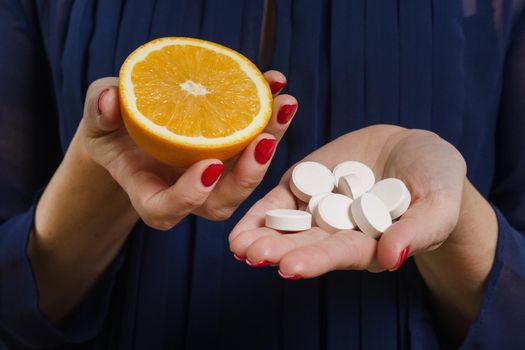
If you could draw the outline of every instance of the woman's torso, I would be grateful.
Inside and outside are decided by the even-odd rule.
[[[125,247],[125,262],[118,275],[107,320],[102,333],[88,346],[103,349],[245,348],[254,349],[432,348],[438,344],[431,307],[426,290],[412,261],[396,273],[371,274],[366,272],[340,271],[313,280],[283,281],[273,268],[253,269],[233,259],[227,244],[227,234],[246,209],[272,187],[291,164],[335,137],[370,124],[385,123],[433,130],[459,148],[467,160],[470,179],[484,195],[488,194],[493,177],[495,136],[503,60],[511,31],[512,11],[504,11],[512,1],[497,1],[409,0],[312,1],[278,0],[276,4],[275,47],[269,68],[281,70],[288,78],[287,92],[297,97],[300,105],[299,111],[263,183],[249,200],[226,223],[211,222],[198,218],[188,218],[170,232],[155,232],[141,224],[133,231]],[[190,36],[216,41],[239,51],[260,64],[258,52],[264,1],[159,0],[153,1],[127,0],[98,1],[78,0],[40,2],[38,13],[42,37],[51,68],[57,102],[62,148],[66,148],[81,117],[84,95],[89,83],[101,77],[115,75],[126,56],[140,44],[160,36]]]

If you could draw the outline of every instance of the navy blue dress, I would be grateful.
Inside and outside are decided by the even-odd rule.
[[[429,293],[411,260],[395,273],[372,274],[358,271],[335,271],[314,280],[286,281],[278,277],[275,268],[253,269],[235,260],[228,250],[227,233],[255,200],[275,185],[281,175],[294,162],[340,135],[376,122],[433,130],[459,148],[468,163],[468,176],[481,193],[496,207],[499,225],[497,254],[479,314],[470,329],[463,348],[524,348],[525,303],[525,14],[522,0],[277,0],[275,48],[270,67],[262,67],[258,59],[263,0],[0,0],[0,348],[58,349],[439,349],[442,340]],[[37,309],[37,290],[25,249],[34,213],[34,204],[72,138],[81,117],[86,88],[94,79],[116,75],[123,60],[135,47],[158,36],[194,36],[219,42],[242,52],[264,69],[280,69],[290,80],[286,91],[296,96],[302,105],[263,183],[229,221],[219,223],[188,217],[169,233],[158,233],[139,222],[109,270],[64,327],[56,328]]]

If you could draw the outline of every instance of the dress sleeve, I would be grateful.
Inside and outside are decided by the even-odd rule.
[[[521,349],[525,343],[525,304],[524,300],[525,292],[525,14],[514,28],[513,41],[507,54],[503,84],[500,111],[496,134],[496,172],[491,195],[491,202],[496,212],[499,226],[498,242],[494,265],[490,273],[486,293],[477,318],[471,326],[463,347],[467,349]]]
[[[61,157],[55,108],[49,69],[37,28],[31,26],[33,14],[29,1],[5,0],[0,2],[0,217],[0,349],[26,349],[51,348],[65,344],[80,343],[93,338],[99,333],[108,312],[110,298],[117,272],[123,261],[122,252],[98,284],[63,327],[57,327],[47,320],[38,307],[38,292],[30,262],[26,254],[29,235],[32,229],[35,205],[41,191],[58,165]]]

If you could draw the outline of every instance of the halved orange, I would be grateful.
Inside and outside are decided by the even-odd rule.
[[[264,130],[271,117],[272,95],[268,83],[254,64],[240,53],[218,44],[193,38],[169,37],[154,40],[140,47],[128,56],[121,68],[119,76],[119,93],[122,117],[129,133],[135,142],[144,150],[159,160],[175,166],[185,167],[199,160],[211,158],[226,160],[234,156],[244,149],[254,138]]]

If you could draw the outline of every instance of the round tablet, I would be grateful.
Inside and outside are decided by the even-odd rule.
[[[356,174],[345,175],[340,177],[338,182],[337,191],[342,194],[347,196],[354,200],[361,196],[362,194],[366,192],[360,181],[360,180]]]
[[[314,213],[317,206],[320,201],[325,197],[333,193],[331,192],[325,192],[317,194],[313,196],[312,196],[308,203],[308,205],[306,209],[306,211],[312,214]]]
[[[265,226],[276,230],[294,232],[307,230],[311,228],[312,217],[311,214],[303,211],[290,209],[274,209],[266,212]]]
[[[378,197],[385,203],[390,213],[392,220],[396,219],[405,213],[409,206],[411,201],[411,195],[403,181],[395,178],[387,178],[376,183],[372,188],[369,193],[375,194]]]
[[[354,221],[362,232],[374,238],[378,238],[392,223],[391,217],[387,207],[376,195],[368,193],[367,192],[353,202],[351,207],[351,211]]]
[[[330,194],[322,199],[317,206],[314,215],[314,221],[319,227],[329,233],[334,233],[338,231],[351,229],[355,228],[355,224],[351,216],[350,209],[352,203],[352,199],[341,194]]]
[[[325,192],[331,192],[335,185],[333,173],[325,166],[319,163],[310,161],[306,161],[298,164],[294,167],[290,181],[290,189],[295,196],[302,201],[308,203],[311,197],[317,194]]]
[[[339,164],[334,168],[333,172],[335,179],[335,183],[338,184],[341,177],[346,175],[353,174],[357,175],[363,187],[365,192],[369,191],[375,183],[375,177],[373,171],[369,167],[362,163],[357,161],[346,161]]]

